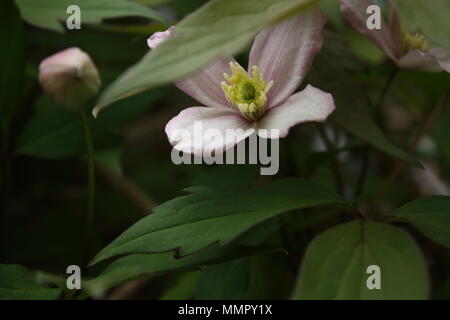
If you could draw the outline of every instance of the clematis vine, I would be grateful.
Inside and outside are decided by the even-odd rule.
[[[368,16],[366,12],[368,6],[372,5],[374,1],[368,0],[340,0],[341,11],[353,27],[373,42],[395,62],[400,68],[407,69],[415,69],[425,71],[443,71],[450,72],[450,50],[434,45],[419,31],[411,33],[402,25],[399,13],[393,1],[390,1],[389,8],[389,22],[382,21],[381,29],[369,29],[366,24]]]
[[[99,73],[95,65],[90,56],[79,48],[73,47],[56,53],[42,61],[39,67],[39,81],[43,89],[54,101],[58,105],[70,111],[78,111],[83,129],[86,147],[88,162],[88,199],[86,221],[85,258],[86,264],[91,257],[92,251],[92,244],[94,237],[95,184],[95,172],[94,145],[87,115],[84,106],[87,101],[95,96],[100,88],[101,82]]]
[[[177,87],[204,105],[187,108],[168,122],[165,130],[171,144],[176,150],[202,155],[222,152],[230,148],[255,132],[263,138],[275,139],[287,136],[289,129],[297,124],[310,121],[324,122],[335,108],[332,96],[308,84],[303,91],[295,92],[308,72],[315,56],[322,47],[322,35],[325,19],[321,11],[315,7],[275,25],[262,30],[256,37],[250,52],[248,70],[244,68],[232,58],[228,59],[217,59],[200,71],[175,83]],[[224,139],[212,139],[200,142],[194,133],[195,122],[201,122],[204,130],[209,129],[220,130]],[[170,36],[175,29],[171,28],[164,32],[155,33],[148,40],[149,47],[153,49]],[[191,133],[190,138],[177,134],[180,130]],[[237,132],[233,137],[224,133],[230,130]]]

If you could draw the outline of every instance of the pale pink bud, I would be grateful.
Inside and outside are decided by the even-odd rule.
[[[59,105],[69,110],[76,110],[84,106],[87,100],[96,95],[101,85],[101,81],[97,69],[88,54],[77,48],[69,48],[53,55],[41,62],[39,69],[39,80],[44,91]]]
[[[172,26],[165,31],[161,32],[156,32],[151,36],[147,39],[147,43],[150,49],[154,49],[158,46],[163,42],[172,36],[173,31],[174,27]]]

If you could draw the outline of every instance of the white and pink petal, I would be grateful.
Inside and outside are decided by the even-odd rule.
[[[276,25],[266,28],[257,35],[252,47],[249,59],[249,72],[253,65],[257,65],[264,79],[268,82],[274,80],[273,86],[268,94],[268,104],[269,108],[276,106],[284,102],[297,89],[308,72],[315,56],[321,48],[323,38],[322,34],[325,21],[325,17],[318,7],[314,7],[303,12]]]
[[[205,106],[214,107],[227,107],[228,103],[221,87],[221,83],[224,79],[223,74],[229,71],[229,62],[234,60],[233,58],[225,59],[218,58],[200,70],[180,80],[175,82],[176,86],[190,96]],[[147,39],[147,43],[150,49],[154,50],[162,43],[171,37],[172,37],[175,30],[173,26],[165,31],[155,33]]]
[[[435,58],[440,66],[443,70],[450,73],[450,50],[449,50],[445,48],[437,47],[433,47],[428,50],[428,53],[435,57]]]
[[[373,42],[392,59],[395,60],[399,53],[400,44],[398,42],[398,32],[391,33],[391,29],[399,27],[399,21],[393,21],[390,27],[388,28],[383,20],[381,22],[381,29],[369,29],[367,26],[367,19],[371,16],[367,12],[368,7],[374,4],[372,0],[340,0],[340,7],[343,14],[351,25],[358,31],[363,34]],[[394,18],[398,18],[398,16],[393,16]]]
[[[402,33],[401,29],[402,27],[401,22],[400,15],[396,6],[394,2],[390,0],[389,7],[389,18],[388,25],[389,31],[391,38],[392,52],[396,55],[401,52],[402,40]]]
[[[334,111],[335,107],[334,101],[332,95],[310,85],[308,85],[305,89],[293,95],[287,99],[285,103],[275,108],[270,109],[266,115],[258,122],[256,127],[259,136],[263,138],[269,138],[274,139],[288,136],[289,129],[297,124],[307,122],[322,122],[326,120],[330,114]]]
[[[441,67],[436,59],[433,55],[428,52],[425,52],[417,50],[412,50],[402,57],[396,61],[398,66],[403,69],[413,69],[421,71],[436,72],[441,71]]]
[[[212,155],[221,153],[229,149],[255,132],[254,124],[248,121],[238,113],[231,109],[211,107],[192,107],[183,110],[175,117],[170,120],[167,124],[165,130],[171,145],[177,150],[192,154],[199,156],[204,155]]]
[[[229,62],[235,60],[231,58],[227,59],[217,59],[199,71],[195,72],[195,73],[175,82],[175,85],[181,90],[202,104],[209,107],[230,107],[225,95],[221,86],[221,82],[224,81],[224,73],[230,73]]]
[[[153,33],[147,40],[147,44],[149,48],[153,50],[163,42],[168,39],[172,36],[174,29],[173,25],[167,29],[168,30]]]

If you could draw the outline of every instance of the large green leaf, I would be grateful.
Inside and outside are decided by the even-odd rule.
[[[81,23],[101,23],[103,19],[128,16],[138,16],[145,17],[156,20],[166,25],[166,20],[157,12],[149,8],[134,2],[122,0],[30,0],[16,0],[22,16],[24,20],[39,27],[61,32],[65,30],[61,23],[65,21],[70,16],[65,12],[70,5],[79,5],[81,12]]]
[[[407,25],[408,29],[415,31],[420,30],[435,43],[444,47],[450,49],[450,20],[448,16],[450,9],[450,1],[446,0],[396,0],[398,8],[402,18],[402,22]]]
[[[255,35],[259,31],[269,24],[276,22],[285,17],[306,8],[318,0],[229,0],[225,1],[219,0],[213,0],[186,18],[177,25],[176,31],[177,35],[162,44],[155,50],[149,53],[139,62],[122,75],[117,81],[107,88],[100,98],[94,110],[94,116],[106,106],[119,99],[145,91],[162,84],[170,82],[197,70],[218,56],[230,56],[242,49]]]
[[[36,113],[28,125],[20,135],[17,149],[17,153],[44,158],[62,158],[76,155],[85,152],[85,142],[81,122],[77,113],[71,113],[55,105],[46,96],[37,102],[36,107]],[[168,91],[162,88],[145,94],[121,101],[111,107],[110,112],[100,119],[96,120],[90,117],[90,126],[93,133],[95,147],[98,151],[105,148],[115,147],[120,140],[114,132],[120,131],[124,125],[141,116],[151,108],[153,102],[159,98]],[[125,104],[128,108],[123,108]]]
[[[27,269],[19,265],[10,265],[0,264],[0,300],[52,300],[58,298],[62,291],[58,289],[49,288],[35,283],[33,276]]]
[[[363,66],[358,64],[358,60],[348,48],[335,36],[331,34],[326,35],[324,47],[315,60],[313,67],[308,77],[312,84],[323,90],[330,92],[332,94],[336,104],[336,108],[331,117],[334,122],[359,138],[368,142],[375,147],[393,156],[404,160],[416,165],[420,164],[415,159],[397,147],[390,141],[386,137],[374,120],[370,112],[370,106],[369,99],[364,90],[355,78],[355,74],[363,70]]]
[[[54,105],[45,98],[37,103],[37,111],[34,117],[20,135],[17,148],[17,152],[20,154],[44,158],[52,158],[57,159],[77,155],[85,152],[85,145],[82,126],[78,113],[72,113]],[[104,127],[90,119],[90,126],[93,131],[94,143],[97,149],[103,147],[110,147],[117,144],[120,140],[118,136],[114,135]]]
[[[5,0],[0,2],[0,37],[2,40],[2,48],[0,51],[0,126],[6,130],[8,123],[13,111],[21,101],[25,66],[24,41],[24,36],[23,27],[19,13],[13,1],[9,0]]]
[[[192,298],[195,292],[196,285],[200,276],[201,272],[199,271],[190,271],[176,274],[171,277],[168,285],[166,284],[164,292],[158,299],[161,300],[188,300]]]
[[[103,295],[106,290],[123,282],[131,280],[141,276],[155,276],[165,272],[183,269],[196,269],[201,265],[220,262],[239,257],[251,255],[261,252],[276,250],[273,248],[234,246],[229,246],[222,248],[215,245],[196,254],[179,259],[174,259],[172,253],[140,254],[133,254],[114,261],[102,270],[97,277],[83,281],[83,286],[89,293],[95,297],[99,297]]]
[[[195,296],[196,299],[211,300],[233,300],[242,299],[247,292],[249,284],[250,277],[249,273],[250,269],[250,263],[249,258],[245,258],[237,259],[214,265],[208,266],[204,269],[198,281]]]
[[[316,237],[309,246],[305,254],[300,272],[301,272],[293,298],[298,299],[416,299],[427,299],[429,287],[425,263],[419,248],[411,237],[401,229],[392,226],[371,221],[353,221],[346,224],[332,228]],[[368,290],[367,279],[372,275],[367,273],[367,268],[372,265],[380,266],[381,289]]]
[[[429,238],[444,246],[450,247],[450,197],[446,196],[432,196],[419,199],[409,203],[394,211],[391,215],[403,221],[407,221],[415,226]]]
[[[133,0],[134,2],[142,4],[148,6],[156,6],[164,4],[175,1],[176,0]]]
[[[92,264],[96,263],[113,256],[121,254],[138,253],[163,252],[176,249],[178,255],[183,256],[193,253],[215,243],[222,245],[227,244],[254,226],[276,215],[291,209],[310,207],[321,205],[337,205],[350,206],[344,199],[331,191],[304,180],[292,178],[276,181],[267,185],[244,191],[227,191],[206,187],[198,187],[187,189],[193,193],[167,202],[155,208],[154,213],[140,220],[105,248],[93,259]]]

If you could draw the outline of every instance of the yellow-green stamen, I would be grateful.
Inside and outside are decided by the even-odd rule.
[[[404,55],[413,50],[415,50],[426,51],[429,47],[429,43],[422,33],[418,32],[414,33],[414,34],[409,32],[404,28],[402,26],[401,31],[402,41],[401,54]]]
[[[225,81],[221,81],[222,88],[228,101],[233,107],[237,108],[244,117],[249,120],[257,120],[265,114],[267,101],[267,94],[273,84],[273,80],[266,84],[266,83],[256,65],[252,66],[252,71],[251,75],[236,62],[230,62],[231,76],[225,73],[224,74]]]

